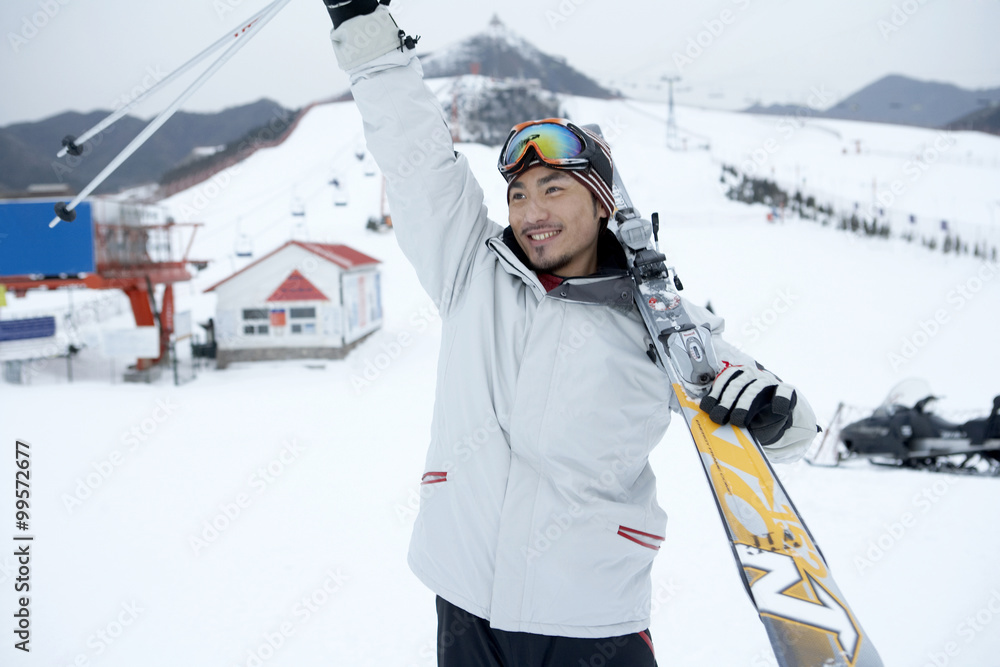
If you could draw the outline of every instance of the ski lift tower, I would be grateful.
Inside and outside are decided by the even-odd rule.
[[[664,76],[662,80],[668,82],[668,107],[667,130],[667,147],[671,150],[678,150],[677,130],[675,118],[674,103],[674,91],[673,84],[681,79],[678,75],[670,77]]]
[[[80,202],[74,220],[52,228],[47,223],[55,201],[33,199],[0,201],[0,281],[9,291],[21,296],[34,289],[84,288],[121,290],[128,296],[137,327],[158,327],[158,356],[138,359],[127,380],[150,381],[154,367],[166,361],[174,325],[173,284],[191,279],[187,264],[203,269],[207,262],[188,259],[198,223],[177,223],[158,207],[94,198]],[[192,230],[183,255],[177,259],[172,248],[172,238],[184,227]],[[155,301],[158,285],[164,285],[159,309]]]

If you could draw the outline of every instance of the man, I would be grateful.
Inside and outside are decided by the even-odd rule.
[[[502,151],[498,167],[508,183],[509,227],[502,228],[487,217],[483,194],[464,157],[454,151],[442,110],[423,82],[413,44],[377,0],[325,0],[335,27],[331,35],[338,62],[350,75],[370,150],[385,175],[397,241],[442,315],[442,342],[431,437],[409,557],[410,568],[438,597],[438,662],[444,667],[499,666],[655,665],[649,626],[652,560],[664,539],[666,516],[655,501],[656,481],[646,459],[669,425],[672,393],[665,374],[646,356],[650,338],[634,305],[623,251],[607,225],[613,213],[611,152],[602,140],[565,120],[551,119],[516,125]],[[727,365],[707,402],[714,418],[746,421],[775,460],[795,459],[816,433],[810,406],[789,387],[716,336],[717,352]],[[723,322],[703,309],[687,306],[718,334]]]

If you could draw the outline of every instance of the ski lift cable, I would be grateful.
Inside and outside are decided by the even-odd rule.
[[[288,218],[287,214],[280,214],[269,218],[267,221],[255,226],[255,230],[251,232],[242,230],[242,216],[239,216],[233,221],[228,222],[218,228],[212,237],[217,236],[235,224],[236,228],[237,244],[245,240],[248,244],[252,244],[254,240],[259,238],[279,225],[288,222]],[[324,190],[326,186],[320,186],[310,190],[303,201],[309,201]]]
[[[156,91],[170,84],[224,45],[235,39],[239,39],[244,33],[255,25],[279,0],[276,0],[248,20],[235,27],[214,43],[205,49],[181,66],[134,98],[127,104],[114,111],[97,124],[85,132],[79,137],[67,137],[62,148],[57,154],[57,158],[63,157],[72,151],[72,155],[79,155],[82,145],[123,117],[136,106]]]
[[[257,195],[241,199],[242,209],[255,210],[279,198],[287,195],[287,181],[298,181],[307,175],[314,174],[318,167],[328,164],[329,154],[341,155],[341,160],[347,160],[347,148],[359,137],[363,138],[363,132],[358,131],[349,140],[345,140],[341,145],[319,155],[310,161],[300,163],[297,170],[285,179],[271,183],[270,187],[265,189],[257,189]]]
[[[95,189],[126,160],[175,113],[182,104],[234,55],[282,9],[288,4],[291,0],[275,0],[263,13],[256,23],[249,26],[241,33],[242,39],[238,39],[229,45],[215,61],[177,98],[140,132],[75,198],[68,204],[58,203],[55,207],[57,215],[48,225],[53,229],[61,220],[72,221],[75,217],[74,208]]]
[[[250,240],[257,239],[280,225],[288,222],[288,218],[286,214],[280,214],[271,218],[265,222],[257,225],[253,233],[243,232],[243,236]],[[325,189],[326,185],[321,185],[308,190],[302,200],[307,202],[322,194]]]
[[[287,216],[283,215],[277,215],[262,226],[259,225],[251,238],[256,238],[261,236],[270,231],[279,225],[288,222]],[[321,195],[325,189],[325,185],[311,189],[302,202],[310,201],[318,195]]]
[[[260,190],[257,195],[240,201],[240,206],[230,213],[240,215],[249,215],[250,211],[256,210],[282,197],[287,195],[287,185],[284,181],[273,184],[271,188]],[[317,166],[328,163],[329,157],[325,154],[301,166],[291,178],[296,179],[301,175],[315,173]],[[214,226],[201,235],[207,240],[229,232],[234,224],[230,221]],[[363,133],[359,132],[353,135],[351,139],[343,142],[339,147],[332,149],[330,153],[343,156],[347,154],[347,149],[359,136],[363,138]],[[323,193],[328,184],[323,180],[323,184],[305,192],[301,198],[306,202]],[[271,228],[269,226],[262,229],[258,234]],[[278,224],[281,219],[274,219],[274,225]],[[341,157],[340,160],[347,160],[347,157]]]
[[[287,180],[298,180],[304,176],[314,173],[318,167],[328,164],[329,156],[324,153],[310,161],[301,163],[297,171],[290,175],[284,180],[272,182],[269,187],[255,188],[255,194],[248,197],[241,198],[238,205],[227,207],[227,212],[235,216],[249,215],[251,211],[255,211],[287,194]],[[199,236],[207,239],[214,238],[219,235],[229,233],[234,223],[230,220],[222,223],[214,224]],[[348,141],[330,151],[334,154],[340,154],[345,151],[350,142]],[[353,140],[364,134],[359,131],[353,135]]]

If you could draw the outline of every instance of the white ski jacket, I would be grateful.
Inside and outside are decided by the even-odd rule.
[[[571,279],[548,294],[520,257],[516,242],[488,217],[482,191],[463,156],[455,152],[441,107],[423,82],[419,63],[413,54],[394,51],[350,71],[354,96],[363,118],[368,147],[385,175],[397,241],[440,311],[443,325],[433,422],[409,556],[411,569],[434,593],[503,630],[572,637],[611,637],[649,628],[652,561],[665,537],[666,515],[656,502],[656,479],[646,459],[669,425],[672,392],[665,374],[646,356],[650,338],[633,303],[630,279],[619,267],[623,256],[612,234],[606,232],[598,275]],[[815,436],[815,422],[805,400],[800,400],[797,421],[777,447],[784,458],[793,457]],[[720,357],[732,363],[753,363],[716,336]],[[689,304],[690,311],[721,333],[722,319]]]

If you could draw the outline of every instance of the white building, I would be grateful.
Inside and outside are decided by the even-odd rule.
[[[217,294],[215,333],[217,345],[217,368],[223,368],[236,361],[312,358],[341,359],[362,340],[381,326],[382,309],[379,261],[347,246],[293,241],[289,242],[206,290]]]

